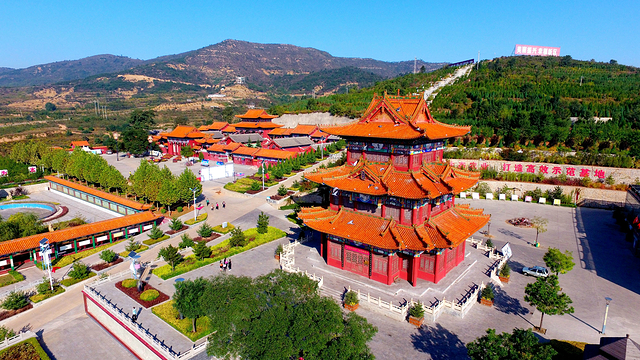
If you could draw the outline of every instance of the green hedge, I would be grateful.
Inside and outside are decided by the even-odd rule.
[[[60,286],[56,289],[56,291],[52,293],[42,294],[37,294],[30,297],[31,302],[36,303],[57,295],[61,294],[65,292],[65,289]]]
[[[202,213],[204,214],[200,214],[194,222],[194,219],[190,219],[184,222],[185,224],[189,225],[193,225],[200,222],[204,221],[208,218],[208,214],[206,213]]]
[[[132,288],[137,286],[137,280],[135,279],[126,279],[122,281],[122,286],[125,288]]]
[[[27,344],[33,347],[40,360],[50,360],[50,357],[46,353],[40,344],[37,338],[33,337],[13,345],[7,348],[0,351],[0,359],[6,358],[11,359],[19,358],[22,354],[22,356],[26,355],[24,346]],[[15,350],[19,353],[14,354]]]
[[[157,239],[151,239],[145,240],[144,239],[143,244],[149,245],[149,246],[160,242],[170,238],[170,235],[163,235],[163,236]]]
[[[227,234],[228,233],[236,227],[230,223],[227,223],[227,227],[226,228],[222,228],[222,225],[218,225],[212,228],[215,232],[223,234]]]
[[[16,283],[25,280],[24,276],[18,272],[14,270],[9,270],[8,274],[0,276],[0,287],[2,287]]]
[[[279,229],[269,226],[266,234],[259,234],[256,228],[249,229],[243,232],[247,238],[256,238],[252,241],[243,247],[230,247],[228,239],[212,247],[211,246],[213,257],[194,262],[188,261],[184,261],[176,266],[175,271],[171,271],[171,265],[165,265],[153,270],[153,273],[164,280],[177,276],[224,259],[251,249],[261,245],[286,236],[285,232]],[[196,258],[192,255],[185,258],[185,260]],[[229,249],[225,252],[220,252],[225,248]]]
[[[152,308],[152,313],[154,314],[177,330],[184,335],[193,341],[195,341],[211,333],[212,329],[209,318],[206,316],[199,317],[196,322],[196,332],[192,332],[192,319],[187,318],[179,319],[179,314],[173,305],[175,301],[171,300]]]
[[[157,290],[153,289],[148,289],[150,290],[146,290],[140,295],[140,299],[144,301],[152,301],[158,298],[159,297],[159,293]]]
[[[68,278],[64,280],[63,279],[60,283],[66,287],[72,286],[73,285],[77,283],[93,277],[96,276],[96,273],[92,272],[90,272],[89,276],[85,277],[86,278],[78,279]]]

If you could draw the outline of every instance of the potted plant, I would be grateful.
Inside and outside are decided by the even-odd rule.
[[[481,304],[484,305],[488,306],[492,306],[495,295],[492,287],[488,285],[482,290],[481,297]]]
[[[344,308],[350,311],[354,311],[358,309],[359,305],[359,301],[358,296],[356,292],[350,290],[345,294],[344,299]]]
[[[275,252],[275,259],[279,261],[280,259],[280,257],[283,251],[283,247],[282,244],[280,244],[276,247]]]
[[[510,276],[511,270],[509,264],[505,262],[504,266],[500,269],[498,276],[501,282],[505,283],[509,283]]]
[[[421,303],[416,303],[409,308],[409,320],[410,324],[420,327],[422,324],[424,320],[424,309]]]
[[[494,246],[491,240],[492,239],[487,239],[486,244],[485,242],[485,246],[489,248],[493,248]]]

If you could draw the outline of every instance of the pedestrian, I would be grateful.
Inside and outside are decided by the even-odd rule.
[[[222,204],[223,210],[226,206],[226,202],[224,200]]]
[[[211,210],[213,211],[214,210],[214,206],[211,206]]]
[[[206,202],[207,207],[208,207],[210,203],[209,199],[207,199]]]
[[[223,262],[221,259],[220,263],[219,267],[220,265],[220,271],[223,271]]]
[[[232,263],[231,264],[231,259],[229,259],[228,266],[229,271],[231,271]]]
[[[215,206],[216,210],[219,210],[219,206],[217,202],[216,204],[216,208]]]
[[[137,309],[134,305],[132,312],[132,321],[135,322],[137,321],[137,317],[138,317],[137,313]]]
[[[228,263],[227,258],[224,258],[224,269],[226,272],[228,265]]]

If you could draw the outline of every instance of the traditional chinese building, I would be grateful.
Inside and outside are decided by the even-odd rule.
[[[159,136],[158,143],[163,153],[166,153],[172,155],[180,155],[182,147],[189,146],[195,149],[200,149],[202,144],[195,141],[206,137],[207,136],[196,128],[191,126],[179,125],[169,133],[160,133]]]
[[[266,136],[274,129],[282,127],[283,125],[273,123],[271,119],[277,118],[277,116],[267,114],[265,110],[255,109],[250,109],[244,114],[234,116],[242,121],[233,125],[236,133],[257,133]]]
[[[347,163],[343,166],[305,174],[306,179],[329,187],[328,207],[303,208],[298,215],[321,241],[321,254],[328,264],[387,284],[399,279],[410,281],[416,287],[418,278],[436,283],[464,259],[466,239],[485,225],[490,217],[481,210],[455,204],[454,195],[475,185],[479,178],[479,173],[457,169],[444,162],[442,156],[445,139],[465,135],[470,131],[470,127],[447,125],[434,120],[422,97],[399,97],[376,95],[360,120],[347,125],[323,128],[326,133],[342,137],[347,141]]]

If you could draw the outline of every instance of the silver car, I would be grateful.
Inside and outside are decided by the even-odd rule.
[[[532,267],[524,267],[522,271],[525,275],[529,275],[537,277],[547,277],[549,276],[549,272],[546,268],[539,266],[534,266]]]

